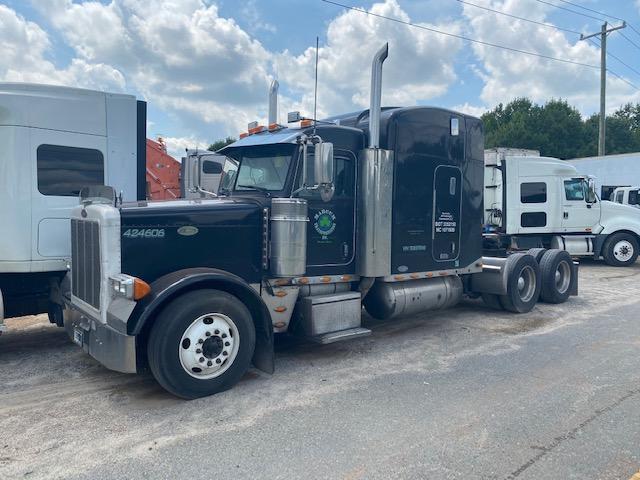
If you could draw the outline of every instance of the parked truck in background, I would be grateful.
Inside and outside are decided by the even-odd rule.
[[[67,270],[71,253],[70,212],[77,205],[80,188],[89,185],[113,185],[123,200],[145,199],[146,104],[129,95],[115,94],[66,87],[11,83],[0,83],[0,220],[2,227],[0,238],[0,332],[5,317],[9,317],[48,312],[51,320],[62,325],[62,313],[58,304],[50,300],[59,294],[59,285]]]
[[[534,156],[505,156],[497,159],[485,157],[484,223],[485,227],[485,248],[495,252],[528,250],[534,248],[551,248],[565,250],[575,257],[603,258],[608,264],[615,266],[629,266],[635,263],[639,253],[640,235],[640,210],[597,198],[593,177],[580,175],[573,164],[554,158]]]
[[[567,252],[548,249],[539,259],[521,252],[504,258],[483,256],[481,227],[483,216],[483,134],[481,120],[460,113],[430,107],[380,108],[382,64],[387,55],[387,45],[373,59],[370,109],[316,122],[291,114],[288,128],[274,123],[266,127],[253,125],[239,140],[218,152],[238,162],[238,171],[226,197],[114,206],[113,193],[84,191],[83,202],[72,213],[72,264],[68,294],[65,298],[65,325],[74,341],[107,367],[122,372],[136,372],[148,366],[160,384],[175,395],[192,399],[231,388],[252,364],[268,373],[274,370],[273,333],[289,332],[323,344],[355,338],[371,333],[362,322],[362,306],[374,317],[384,319],[454,306],[466,295],[482,297],[512,312],[529,312],[540,298],[558,304],[577,292],[577,270]]]
[[[626,186],[615,188],[611,195],[610,199],[611,201],[619,204],[628,205],[638,208],[640,208],[640,187],[636,186]]]
[[[187,149],[181,163],[181,198],[193,199],[200,198],[211,198],[223,193],[232,182],[237,169],[237,161],[224,155],[219,154],[208,150]]]
[[[640,184],[640,152],[632,152],[632,153],[608,155],[568,159],[566,161],[573,165],[581,173],[593,177],[595,182],[595,189],[601,199],[610,199],[611,194],[615,188],[622,186],[636,185]]]

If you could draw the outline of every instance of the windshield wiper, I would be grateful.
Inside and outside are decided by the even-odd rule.
[[[268,196],[270,196],[270,190],[266,188],[254,185],[237,185],[237,187],[250,189],[254,190],[259,191],[266,194]]]

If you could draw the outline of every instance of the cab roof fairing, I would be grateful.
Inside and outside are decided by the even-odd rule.
[[[298,129],[295,130],[287,128],[274,132],[270,132],[266,131],[250,135],[240,139],[235,142],[224,147],[215,153],[226,155],[230,150],[238,148],[262,145],[283,144],[295,144],[298,138],[304,133]]]

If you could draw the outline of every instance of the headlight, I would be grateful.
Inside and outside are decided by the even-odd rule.
[[[124,274],[116,274],[109,278],[111,290],[116,295],[135,300],[139,300],[145,297],[152,290],[148,284],[139,278]]]

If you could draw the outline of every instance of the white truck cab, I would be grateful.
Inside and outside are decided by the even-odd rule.
[[[3,318],[47,312],[51,295],[55,294],[60,281],[66,273],[71,252],[69,213],[77,205],[80,188],[90,185],[115,185],[124,200],[144,199],[145,192],[146,104],[129,95],[107,93],[66,87],[11,83],[0,83],[0,220],[2,227],[0,238],[0,331]],[[50,318],[62,313],[49,311]]]
[[[640,208],[640,186],[626,186],[624,187],[617,187],[613,192],[610,199],[611,201],[619,204],[628,205],[638,208]]]
[[[226,156],[207,150],[188,149],[181,163],[181,198],[192,199],[212,197],[224,192],[233,182],[238,166],[238,162]]]
[[[502,159],[485,159],[485,230],[487,239],[503,248],[511,249],[546,248],[558,248],[566,250],[574,256],[603,257],[610,265],[625,266],[633,264],[637,259],[640,240],[640,209],[599,199],[595,192],[594,178],[579,174],[572,164],[555,158],[534,156],[506,156]]]

